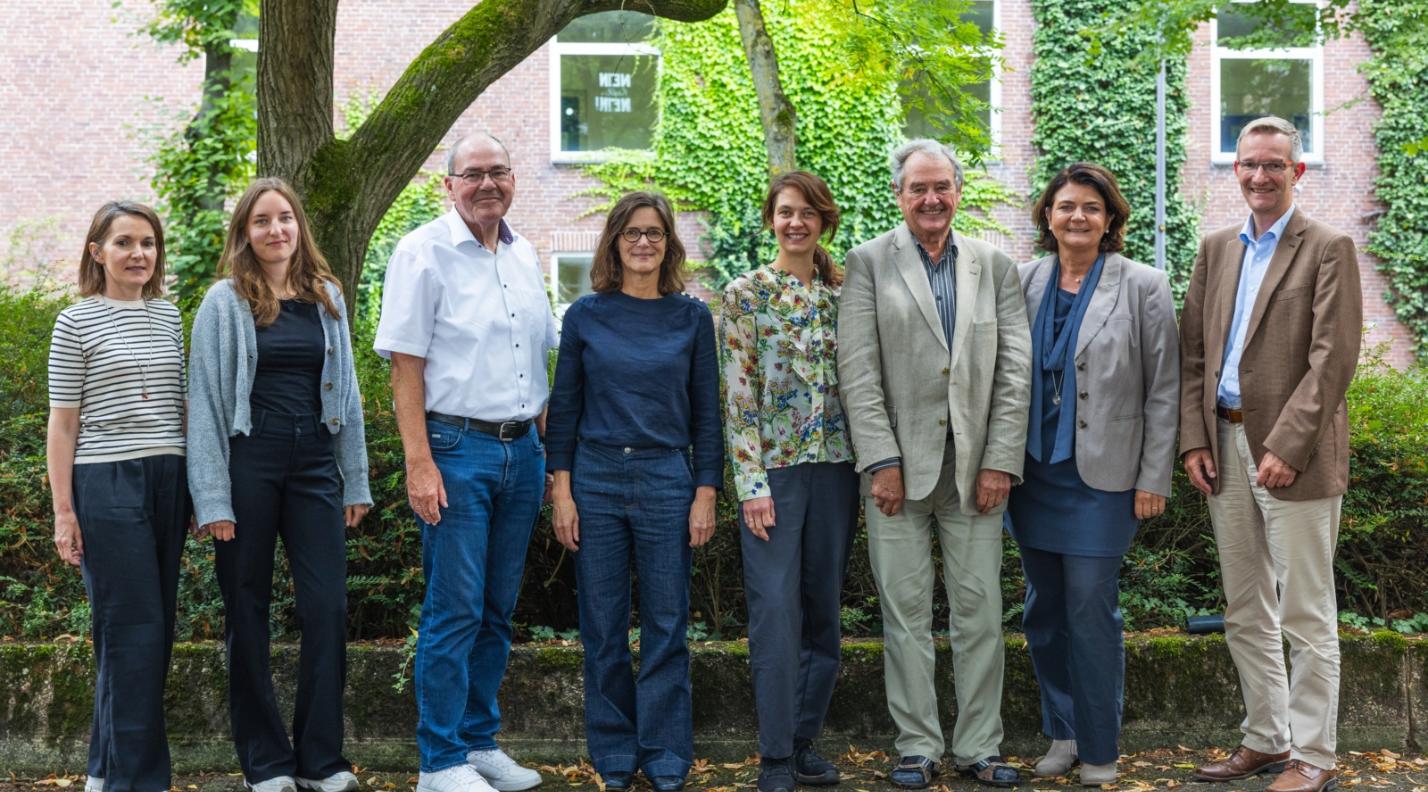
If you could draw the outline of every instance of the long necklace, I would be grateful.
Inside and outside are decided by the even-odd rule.
[[[142,359],[135,353],[126,336],[120,332],[115,319],[113,308],[107,301],[101,301],[105,305],[112,328],[115,334],[124,345],[131,359],[140,370],[141,378],[141,395],[143,400],[149,400],[149,395],[147,385],[147,369],[150,362],[146,359]],[[145,339],[146,347],[152,347],[152,325],[147,300],[143,300],[146,323],[146,332]]]
[[[1062,400],[1061,395],[1062,384],[1064,381],[1064,371],[1060,372],[1060,378],[1057,371],[1051,371],[1051,378],[1054,390],[1053,394],[1052,403],[1059,406]]]

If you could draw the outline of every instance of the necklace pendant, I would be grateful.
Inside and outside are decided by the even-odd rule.
[[[145,391],[141,391],[141,395],[143,400],[147,400],[149,399],[149,395],[146,390]],[[1059,397],[1057,400],[1059,404]]]
[[[1053,404],[1059,406],[1061,402],[1061,398],[1060,394],[1054,394],[1052,400]]]

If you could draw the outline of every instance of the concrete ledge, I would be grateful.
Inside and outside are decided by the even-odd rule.
[[[1242,712],[1236,677],[1222,637],[1128,636],[1123,750],[1167,746],[1233,746]],[[0,643],[0,767],[20,773],[82,772],[91,711],[93,672],[90,645]],[[1339,737],[1340,750],[1381,749],[1422,751],[1428,719],[1428,641],[1381,633],[1344,636]],[[583,754],[581,655],[579,647],[529,645],[515,647],[502,697],[505,728],[502,742],[528,758],[566,759]],[[392,686],[404,660],[400,648],[386,645],[349,645],[346,746],[349,758],[368,768],[415,768],[415,706],[411,692],[397,693]],[[197,643],[176,646],[166,698],[175,766],[179,771],[230,770],[237,766],[228,739],[224,659],[221,644]],[[720,759],[753,754],[756,729],[745,642],[697,644],[692,653],[696,750],[701,755]],[[862,747],[891,749],[892,727],[885,705],[880,642],[845,643],[842,675],[826,725],[828,747],[854,742]],[[1003,709],[1008,754],[1031,754],[1042,746],[1037,688],[1022,638],[1009,635]],[[950,652],[945,641],[938,644],[939,704],[949,736],[955,712]],[[282,644],[273,653],[280,703],[290,712],[297,647]]]

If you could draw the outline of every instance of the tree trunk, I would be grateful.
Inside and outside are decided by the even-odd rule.
[[[616,9],[637,10],[680,21],[700,21],[720,12],[728,0],[482,0],[441,34],[416,57],[350,140],[338,141],[333,136],[333,71],[337,0],[262,0],[260,16],[258,174],[285,177],[302,194],[313,232],[348,294],[354,293],[370,236],[386,211],[462,113],[488,87],[578,16]]]
[[[783,90],[779,76],[777,57],[772,41],[768,34],[758,0],[733,0],[746,55],[750,68],[757,96],[770,174],[775,177],[796,167],[795,152],[796,110]]]

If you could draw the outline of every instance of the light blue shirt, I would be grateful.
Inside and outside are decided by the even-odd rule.
[[[1217,394],[1218,405],[1234,409],[1242,408],[1239,369],[1250,317],[1269,265],[1285,227],[1294,213],[1294,205],[1257,240],[1253,236],[1255,224],[1251,215],[1238,235],[1245,247],[1231,327],[1226,343]]]

